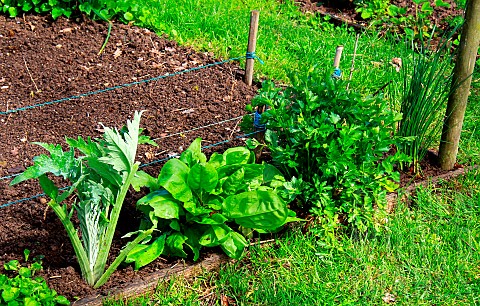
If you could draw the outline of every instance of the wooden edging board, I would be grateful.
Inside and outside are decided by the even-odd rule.
[[[201,261],[192,265],[178,264],[170,268],[163,269],[151,274],[143,279],[134,281],[120,288],[115,288],[110,291],[108,296],[100,295],[94,295],[85,297],[72,303],[73,306],[101,306],[105,298],[112,299],[130,298],[142,295],[146,293],[154,291],[157,286],[160,282],[167,281],[173,276],[181,276],[189,278],[199,274],[204,271],[211,271],[219,269],[220,265],[228,261],[228,259],[225,255],[217,254],[213,254]]]

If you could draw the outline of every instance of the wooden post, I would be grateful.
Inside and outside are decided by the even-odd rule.
[[[344,47],[343,45],[338,45],[336,49],[336,52],[334,60],[334,68],[339,68],[340,64],[341,57]]]
[[[339,67],[340,65],[341,56],[344,48],[343,45],[339,45],[338,47],[337,45],[334,61],[334,71],[332,77],[337,79],[341,78],[341,71]]]
[[[256,49],[256,45],[258,29],[259,15],[259,11],[253,10],[251,13],[249,34],[247,50],[247,54],[254,54]],[[245,81],[247,85],[251,86],[253,79],[254,57],[247,57],[246,61],[245,74]]]
[[[469,0],[467,4],[465,15],[465,22],[462,29],[459,54],[456,61],[452,82],[453,91],[449,96],[445,118],[443,127],[439,152],[439,159],[441,168],[445,170],[449,170],[453,168],[455,164],[458,152],[458,147],[466,109],[475,62],[480,42],[480,0]]]

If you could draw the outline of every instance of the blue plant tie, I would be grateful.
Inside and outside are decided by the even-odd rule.
[[[341,68],[336,67],[338,68],[335,68],[333,73],[332,76],[333,78],[337,78],[337,79],[341,78],[342,73],[340,69]]]
[[[259,58],[255,53],[256,52],[247,52],[245,56],[246,59],[251,59],[258,60],[263,66],[264,62],[264,61]]]
[[[261,116],[261,114],[256,111],[255,110],[254,117],[254,126],[257,130],[258,129],[264,130],[266,126],[265,124],[260,124]]]

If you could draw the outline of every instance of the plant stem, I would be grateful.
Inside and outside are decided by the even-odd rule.
[[[95,264],[93,273],[97,284],[99,280],[104,273],[106,264],[117,224],[122,206],[127,193],[133,179],[139,167],[139,163],[135,163],[132,168],[125,182],[122,186],[116,198],[114,206],[111,213],[110,218],[105,235],[100,243],[100,250]]]
[[[125,259],[132,249],[147,237],[147,236],[152,234],[153,228],[137,236],[132,242],[128,243],[126,247],[120,251],[120,253],[109,267],[98,280],[92,288],[96,289],[103,285],[108,280],[111,275],[117,268]]]
[[[75,252],[81,270],[82,276],[86,281],[89,285],[93,285],[95,282],[94,276],[90,268],[88,257],[84,248],[78,236],[75,228],[69,217],[64,209],[66,206],[61,206],[54,200],[52,198],[48,204],[53,210],[62,223],[69,237]]]

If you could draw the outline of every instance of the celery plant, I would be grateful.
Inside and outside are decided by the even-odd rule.
[[[112,264],[106,270],[106,263],[122,205],[128,190],[138,170],[139,162],[135,162],[135,157],[138,144],[145,140],[139,136],[141,130],[139,126],[141,113],[136,112],[133,121],[127,121],[126,129],[119,130],[106,127],[102,138],[96,139],[78,137],[78,139],[67,138],[66,142],[71,148],[67,151],[63,151],[60,145],[55,145],[43,143],[36,143],[49,151],[50,155],[41,155],[34,158],[34,165],[28,168],[10,183],[13,185],[28,179],[38,179],[44,191],[51,199],[48,204],[53,210],[61,221],[66,230],[74,249],[83,277],[89,285],[97,288],[104,284],[117,267],[126,257],[130,250],[152,233],[153,229],[139,231],[137,237],[123,248]],[[60,193],[60,189],[47,177],[47,173],[62,177],[73,184],[67,191]],[[74,192],[77,198],[71,208],[61,203]],[[79,221],[79,235],[71,219],[75,210]],[[75,150],[79,151],[81,156],[75,158]]]

